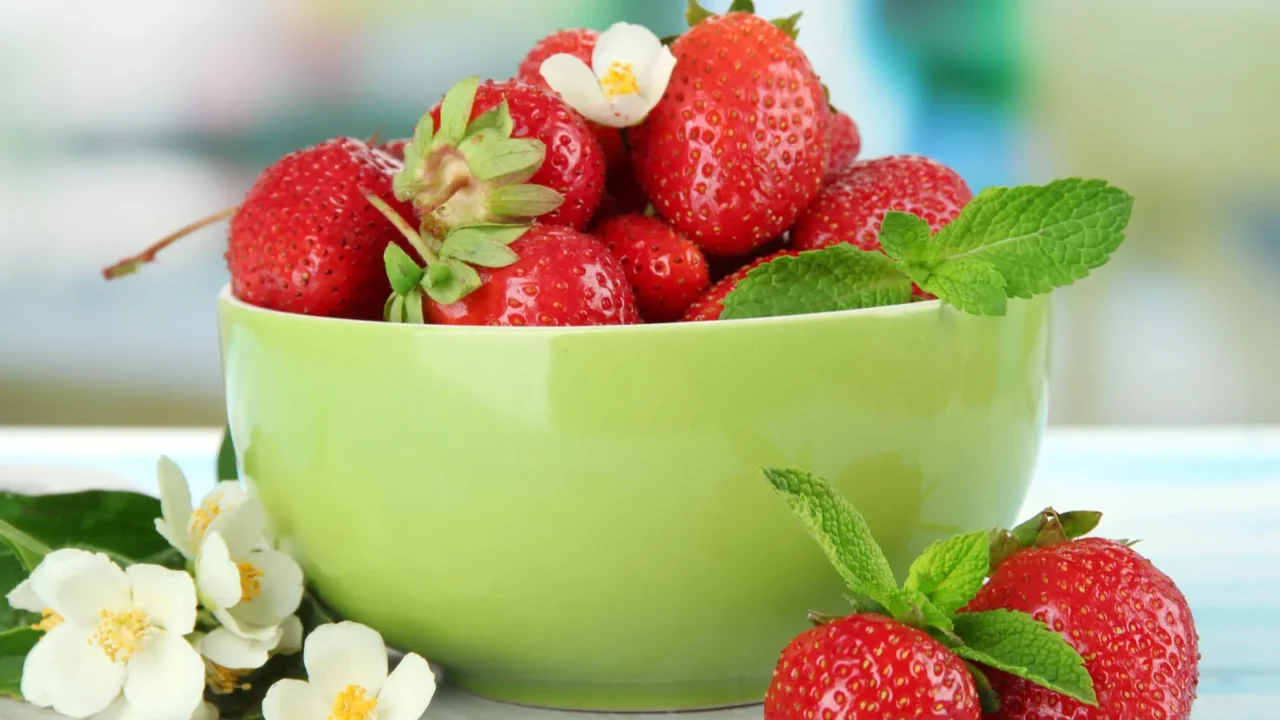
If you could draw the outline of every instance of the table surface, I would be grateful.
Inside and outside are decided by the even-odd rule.
[[[1202,644],[1200,696],[1192,714],[1194,720],[1271,720],[1280,697],[1280,581],[1280,526],[1274,520],[1280,510],[1280,428],[1149,429],[1115,428],[1056,428],[1049,431],[1042,449],[1034,484],[1021,515],[1026,516],[1046,506],[1098,508],[1106,512],[1106,534],[1141,539],[1140,550],[1177,581],[1191,602]],[[212,485],[217,430],[89,430],[0,428],[0,488],[28,492],[69,491],[93,487],[129,488],[155,493],[154,460],[167,453],[187,472],[197,498]],[[445,687],[426,714],[432,720],[536,720],[626,717],[637,720],[650,716],[545,712],[490,703]],[[9,701],[0,701],[0,717],[15,720],[44,720],[60,716]],[[699,713],[698,720],[748,720],[761,717],[759,705],[735,710]]]

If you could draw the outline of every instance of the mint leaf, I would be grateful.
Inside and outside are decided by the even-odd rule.
[[[870,252],[842,243],[818,250],[805,251],[795,256],[782,256],[752,269],[724,298],[720,319],[734,319],[827,312],[907,303],[911,298],[911,282],[894,261],[879,252]]]
[[[927,246],[931,237],[931,231],[928,222],[914,214],[896,211],[888,211],[883,219],[879,237],[883,250],[892,258],[901,262],[918,262],[927,252]]]
[[[13,554],[26,572],[30,573],[52,549],[4,520],[0,520],[0,540],[8,545],[11,549]]]
[[[43,633],[29,628],[16,628],[0,633],[0,698],[7,697],[21,700],[20,688],[22,672],[26,656],[40,638]]]
[[[1023,613],[1000,609],[982,612],[956,614],[953,619],[955,632],[965,644],[952,649],[961,657],[1023,678],[1092,706],[1098,705],[1092,680],[1079,653],[1071,647],[1061,635],[1033,617]]]
[[[825,479],[800,470],[769,468],[763,472],[773,487],[782,494],[789,506],[820,545],[850,589],[857,595],[866,596],[886,606],[896,605],[897,584],[887,560],[861,515]]]
[[[400,246],[394,243],[389,243],[384,250],[384,264],[387,275],[393,289],[398,295],[403,295],[420,282],[425,272]]]
[[[1089,271],[1104,264],[1122,242],[1133,204],[1133,196],[1101,180],[1071,178],[1052,181],[1048,185],[987,188],[978,194],[951,223],[943,227],[928,245],[925,267],[935,273],[942,265],[972,258],[987,262],[1004,277],[1007,296],[1028,298],[1069,284],[1088,275]]]
[[[989,552],[990,534],[985,531],[977,531],[937,542],[930,546],[911,565],[903,587],[921,592],[944,614],[951,615],[966,605],[981,588],[989,567]]]
[[[39,620],[39,615],[13,608],[5,597],[24,580],[28,577],[29,571],[18,557],[16,549],[7,541],[0,539],[0,631],[18,627],[27,627]]]
[[[905,587],[896,591],[887,608],[894,617],[900,621],[917,626],[923,621],[925,625],[942,630],[949,635],[953,629],[953,624],[949,613],[945,613],[939,608],[923,593],[917,589],[909,587]]]
[[[931,293],[943,301],[965,312],[976,315],[1003,316],[1007,311],[1006,280],[988,261],[973,257],[968,257],[944,263],[927,275],[913,273],[917,283],[927,292]]]
[[[93,490],[81,492],[33,496],[0,492],[0,520],[11,525],[48,548],[74,547],[104,552],[126,563],[163,555],[171,546],[155,530],[154,520],[161,515],[159,500],[151,496],[133,492]]]

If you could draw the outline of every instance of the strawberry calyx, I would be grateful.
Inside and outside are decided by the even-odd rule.
[[[430,112],[424,114],[415,128],[412,140],[404,149],[404,167],[393,177],[393,190],[398,200],[410,202],[432,233],[441,234],[463,226],[518,223],[553,211],[563,203],[563,196],[551,188],[527,183],[540,167],[547,153],[544,143],[533,138],[512,138],[513,122],[505,101],[470,120],[480,78],[473,76],[460,81],[447,92],[440,107],[440,127],[436,129]]]
[[[366,199],[394,224],[422,260],[416,260],[397,244],[389,244],[384,252],[385,269],[393,290],[384,305],[383,316],[387,322],[424,324],[426,320],[422,307],[424,294],[439,304],[446,305],[456,302],[480,287],[482,282],[476,267],[499,268],[517,262],[518,256],[509,246],[529,229],[531,225],[486,223],[441,230],[424,219],[421,229],[416,230],[397,212],[375,194],[365,192]]]
[[[696,0],[688,0],[685,17],[688,24],[691,28],[705,20],[720,16],[706,9]],[[798,23],[803,13],[798,12],[789,16],[771,20],[770,23],[777,27],[794,40],[798,35]],[[755,10],[754,0],[733,0],[726,13],[742,13],[754,15]]]
[[[993,573],[1002,563],[1019,550],[1032,547],[1042,548],[1049,547],[1087,535],[1097,527],[1103,515],[1095,511],[1071,511],[1060,513],[1049,507],[1010,530],[998,529],[991,532],[989,573]]]

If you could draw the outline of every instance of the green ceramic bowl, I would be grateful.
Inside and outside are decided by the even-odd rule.
[[[323,599],[345,616],[378,628],[390,643],[441,664],[452,681],[481,696],[529,705],[598,710],[674,710],[759,703],[781,648],[806,626],[806,612],[846,609],[841,582],[820,550],[761,475],[764,466],[794,466],[827,476],[861,510],[900,575],[920,549],[945,535],[1010,523],[1025,497],[1045,420],[1049,316],[1047,300],[1015,301],[1002,319],[968,316],[934,301],[872,310],[708,323],[570,329],[415,326],[322,319],[260,310],[222,292],[219,309],[229,420],[242,474],[263,502],[282,545],[297,556]]]

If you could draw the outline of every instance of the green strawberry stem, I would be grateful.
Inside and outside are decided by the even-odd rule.
[[[1011,555],[1022,549],[1030,547],[1047,547],[1086,535],[1094,530],[1101,521],[1102,513],[1094,511],[1071,511],[1059,514],[1051,506],[1011,530],[997,530],[992,533],[990,545],[990,572],[992,572]]]
[[[403,217],[388,204],[376,195],[366,192],[365,196],[368,202],[380,211],[401,233],[425,262],[428,269],[433,265],[439,262],[438,254],[424,241],[422,234],[414,230]]]
[[[688,0],[685,15],[686,21],[689,27],[693,27],[703,21],[719,15],[708,10],[696,0]],[[798,12],[786,17],[769,21],[794,40],[798,34],[798,22],[802,14]],[[753,0],[733,0],[728,9],[729,13],[737,12],[755,15],[756,10]]]
[[[153,262],[160,251],[177,241],[198,230],[233,216],[238,211],[238,206],[232,206],[195,221],[165,236],[137,254],[123,259],[106,268],[102,272],[105,279],[110,280],[135,273],[144,265]]]

